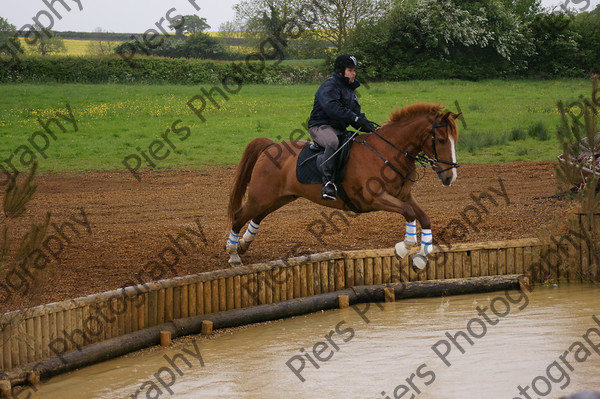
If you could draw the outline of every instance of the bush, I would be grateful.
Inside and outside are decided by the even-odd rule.
[[[470,131],[461,133],[460,139],[457,144],[457,148],[466,150],[471,153],[475,153],[475,150],[506,143],[509,137],[505,134],[495,134],[488,132],[481,132],[474,130]]]
[[[522,58],[531,51],[532,46],[523,34],[526,30],[515,13],[501,2],[460,2],[448,0],[425,0],[416,2],[398,2],[382,19],[361,24],[353,32],[350,39],[350,49],[358,55],[372,70],[374,77],[395,80],[420,79],[463,79],[474,80],[503,77],[521,71],[527,63]]]
[[[511,131],[510,136],[510,140],[513,141],[517,141],[524,140],[526,139],[528,134],[527,133],[524,129],[520,128],[515,128]]]
[[[198,32],[182,39],[176,37],[160,37],[156,42],[156,48],[144,47],[139,46],[143,43],[141,39],[127,41],[120,44],[115,48],[115,53],[127,57],[132,53],[164,57],[181,58],[179,57],[219,60],[225,60],[230,59],[231,55],[227,53],[223,45],[216,39],[205,33]]]
[[[231,62],[219,61],[209,61],[194,59],[136,56],[126,60],[126,57],[114,56],[55,56],[51,57],[31,56],[23,56],[18,58],[2,57],[0,62],[7,66],[0,69],[0,83],[46,83],[50,82],[69,83],[182,84],[217,83],[227,78],[229,83],[238,82],[244,84],[266,84],[273,83],[284,84],[308,82],[320,82],[329,74],[323,69],[309,67],[277,65],[267,63],[238,61]]]
[[[476,80],[491,78],[524,77],[552,78],[557,77],[583,77],[586,73],[598,71],[600,35],[600,8],[590,13],[582,13],[578,15],[545,13],[535,2],[485,1],[422,0],[418,1],[398,1],[387,14],[378,20],[362,23],[351,33],[349,50],[357,55],[366,66],[370,77],[391,80],[465,79]]]
[[[539,122],[534,125],[530,126],[528,129],[528,135],[533,138],[543,141],[549,140],[550,137],[549,132],[545,125],[541,122]]]

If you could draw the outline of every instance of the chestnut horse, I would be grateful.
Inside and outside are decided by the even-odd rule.
[[[427,257],[433,250],[430,219],[417,203],[411,193],[411,188],[417,177],[415,162],[429,163],[445,186],[449,186],[457,177],[455,147],[459,135],[455,120],[460,114],[443,111],[440,105],[417,103],[392,112],[389,121],[373,133],[358,135],[351,148],[342,185],[354,206],[362,212],[381,210],[399,213],[406,219],[406,232],[404,240],[395,245],[395,255],[403,259],[417,243],[416,219],[421,225],[421,250],[412,256],[413,269],[423,270],[427,263]],[[239,254],[243,254],[255,237],[261,222],[267,215],[301,196],[318,204],[339,209],[348,209],[340,197],[335,201],[321,199],[321,184],[300,184],[296,176],[297,158],[302,148],[310,143],[306,141],[290,141],[277,143],[267,138],[257,138],[247,145],[237,169],[229,199],[228,213],[231,224],[231,231],[226,244],[226,251],[230,256],[229,263],[234,267],[242,264]],[[244,235],[240,239],[240,230],[250,220]],[[246,201],[242,204],[246,191],[248,195]]]

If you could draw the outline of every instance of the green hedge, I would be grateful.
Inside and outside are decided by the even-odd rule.
[[[473,62],[462,64],[448,60],[438,60],[431,58],[426,58],[422,59],[418,59],[413,62],[399,62],[395,65],[389,68],[383,67],[378,71],[372,72],[375,77],[387,80],[397,81],[410,80],[456,79],[467,80],[475,80],[502,78],[509,76],[515,76],[503,69],[504,65],[499,64],[493,65],[489,63],[473,61]]]
[[[118,56],[21,56],[17,59],[8,57],[0,57],[0,83],[46,83],[50,82],[67,83],[182,84],[217,83],[224,79],[235,79],[244,84],[287,84],[311,82],[320,82],[329,74],[325,68],[311,66],[303,67],[256,61],[248,62],[242,61],[220,62],[191,59],[176,59],[160,57],[145,57],[137,56],[128,61]]]

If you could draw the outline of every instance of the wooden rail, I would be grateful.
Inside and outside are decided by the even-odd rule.
[[[425,272],[418,274],[413,271],[407,258],[399,262],[394,256],[393,249],[347,251],[336,251],[169,279],[7,313],[0,316],[0,364],[4,372],[98,342],[162,324],[171,320],[233,309],[238,309],[341,290],[355,286],[417,281],[525,273],[530,275],[533,285],[550,278],[558,282],[590,280],[598,281],[599,274],[598,265],[592,261],[599,256],[591,250],[593,244],[600,249],[600,215],[591,221],[584,215],[579,215],[578,231],[588,231],[586,236],[574,232],[547,240],[531,239],[461,244],[440,247],[431,257]]]

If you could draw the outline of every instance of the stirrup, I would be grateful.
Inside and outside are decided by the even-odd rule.
[[[324,184],[324,185],[322,189],[322,199],[332,200],[336,200],[337,198],[337,188],[336,186],[333,182],[329,181]],[[333,194],[328,193],[328,186],[332,186]]]

